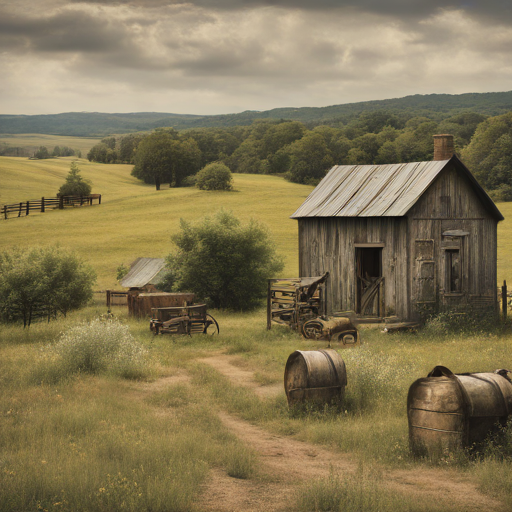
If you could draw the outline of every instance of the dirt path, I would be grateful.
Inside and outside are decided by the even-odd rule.
[[[225,426],[234,434],[259,454],[264,481],[260,478],[248,480],[240,480],[229,477],[221,470],[214,471],[198,505],[199,510],[211,512],[235,512],[280,511],[291,510],[294,495],[298,484],[322,477],[326,477],[333,471],[341,476],[356,471],[357,463],[352,457],[345,454],[335,453],[321,447],[270,433],[259,427],[221,411],[219,416]],[[385,480],[388,486],[398,492],[416,495],[419,500],[426,498],[436,501],[441,497],[450,503],[457,504],[461,510],[469,512],[479,512],[483,510],[505,511],[503,504],[478,492],[475,485],[470,478],[453,470],[429,469],[418,468],[414,470],[394,470],[386,473]],[[261,396],[266,396],[250,371],[234,366],[231,362],[235,356],[218,355],[198,360],[212,366],[236,383],[251,388]]]
[[[254,373],[239,367],[234,364],[238,356],[223,354],[215,354],[217,355],[205,358],[197,359],[198,362],[205,363],[211,366],[231,380],[235,385],[239,385],[250,388],[260,397],[276,396],[281,393],[284,394],[284,384],[281,382],[268,385],[262,385],[254,379]]]

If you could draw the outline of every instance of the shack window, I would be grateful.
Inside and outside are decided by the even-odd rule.
[[[462,289],[461,286],[461,276],[460,253],[459,249],[448,249],[445,251],[446,257],[446,267],[447,289],[448,293],[460,293]]]

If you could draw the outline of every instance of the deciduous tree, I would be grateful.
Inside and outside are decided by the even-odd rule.
[[[247,310],[258,306],[267,293],[267,279],[273,277],[284,268],[282,260],[276,253],[275,246],[271,241],[268,230],[262,225],[253,220],[244,226],[232,213],[221,211],[211,217],[206,218],[196,226],[181,220],[181,231],[171,238],[177,246],[177,251],[167,257],[167,269],[166,290],[194,292],[199,299],[208,301],[213,307],[237,310]]]

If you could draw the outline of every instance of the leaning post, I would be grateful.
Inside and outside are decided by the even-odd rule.
[[[507,317],[507,287],[506,280],[503,281],[502,292],[502,317],[503,321],[506,321]]]

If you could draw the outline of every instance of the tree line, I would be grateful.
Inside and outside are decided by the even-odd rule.
[[[234,173],[280,174],[292,182],[313,185],[319,182],[332,165],[347,165],[386,164],[431,160],[433,156],[433,134],[448,133],[453,134],[457,153],[495,200],[512,200],[512,112],[493,117],[473,112],[467,112],[436,120],[422,116],[413,116],[406,113],[383,110],[364,113],[346,123],[336,121],[326,124],[312,125],[296,121],[267,119],[254,121],[251,125],[222,128],[203,128],[180,131],[170,128],[159,128],[150,133],[137,133],[116,137],[108,137],[92,148],[87,156],[90,161],[134,164],[132,174],[147,183],[155,184],[157,188],[164,182],[176,187],[193,184],[191,177],[211,162],[222,162]]]

